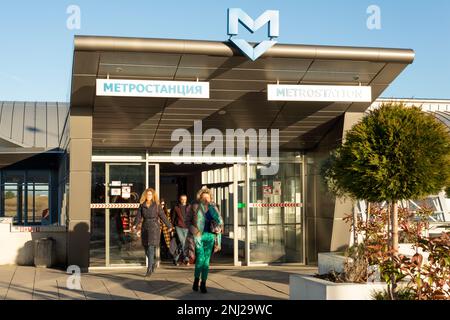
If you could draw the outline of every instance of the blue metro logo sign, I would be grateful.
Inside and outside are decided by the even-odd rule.
[[[240,8],[228,8],[228,35],[230,35],[230,41],[248,57],[254,61],[278,42],[272,39],[279,36],[279,11],[275,10],[267,10],[255,20],[250,17]],[[238,30],[239,22],[252,33],[253,33],[259,29],[267,23],[268,25],[268,34],[269,40],[265,40],[261,42],[254,47],[249,44],[246,40],[232,37],[239,34]]]

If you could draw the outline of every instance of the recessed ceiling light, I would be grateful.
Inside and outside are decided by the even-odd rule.
[[[119,73],[123,71],[123,68],[119,67],[117,67],[116,70],[117,73]]]
[[[220,115],[225,115],[226,113],[226,111],[225,110],[221,110],[217,113]]]

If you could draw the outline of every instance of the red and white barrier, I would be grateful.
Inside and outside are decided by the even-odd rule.
[[[94,203],[90,205],[91,209],[135,209],[139,208],[140,203],[112,203],[108,204],[104,203]],[[277,207],[302,207],[302,203],[251,203],[250,202],[249,207],[254,208]]]
[[[250,202],[249,207],[254,208],[273,207],[302,207],[302,203],[251,203]]]
[[[94,203],[90,205],[91,210],[92,209],[135,209],[139,208],[140,203],[108,203],[110,204],[102,203]]]

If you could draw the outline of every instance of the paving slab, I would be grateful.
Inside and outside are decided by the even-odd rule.
[[[102,279],[95,276],[87,275],[83,275],[81,278],[82,287],[87,300],[111,300],[112,298]]]
[[[35,276],[34,281],[33,300],[59,300],[58,285],[56,279],[60,277],[61,273],[56,271],[56,270],[44,268],[36,268]]]
[[[32,300],[33,296],[34,286],[34,281],[36,270],[38,268],[22,266],[18,266],[15,271],[8,290],[6,296],[6,300]]]
[[[17,268],[17,266],[9,265],[5,266],[1,266],[0,269],[0,300],[1,300],[5,299],[12,280],[14,274]]]

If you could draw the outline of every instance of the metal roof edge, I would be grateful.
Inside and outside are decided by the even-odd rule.
[[[74,51],[107,51],[130,52],[144,52],[163,53],[186,54],[200,54],[229,57],[243,55],[230,42],[226,41],[190,40],[174,39],[142,38],[99,36],[76,35],[74,38]],[[368,47],[334,46],[316,45],[282,44],[275,44],[261,57],[288,58],[315,59],[350,60],[380,62],[387,62],[411,64],[414,60],[415,56],[415,52],[411,49]]]

